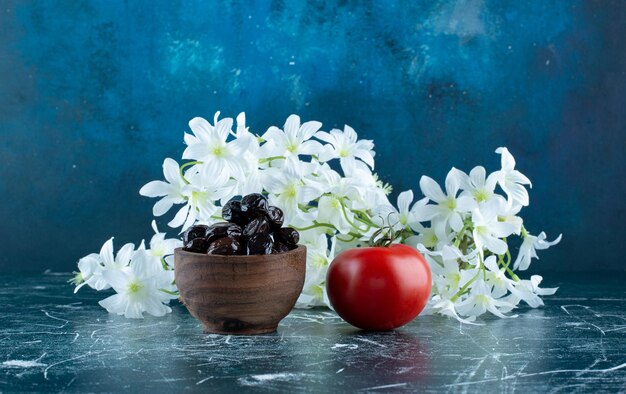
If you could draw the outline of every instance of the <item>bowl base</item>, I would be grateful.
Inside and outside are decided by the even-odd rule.
[[[269,334],[277,332],[277,326],[260,328],[247,328],[235,330],[224,330],[223,326],[217,326],[204,324],[203,331],[208,334],[236,335],[248,335]]]

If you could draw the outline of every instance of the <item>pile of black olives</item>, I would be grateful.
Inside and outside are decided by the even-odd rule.
[[[262,194],[255,193],[244,196],[241,200],[232,199],[222,207],[222,218],[228,222],[222,222],[211,225],[194,225],[186,230],[183,237],[184,250],[199,253],[223,255],[253,255],[282,253],[296,248],[299,240],[299,233],[291,227],[283,227],[284,215],[280,208],[269,205],[267,200]]]

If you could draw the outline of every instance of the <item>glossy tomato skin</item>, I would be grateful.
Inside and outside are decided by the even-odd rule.
[[[406,324],[415,318],[424,308],[429,298],[431,289],[431,273],[428,265],[423,256],[415,249],[407,245],[395,244],[388,247],[370,247],[349,249],[335,257],[328,270],[326,283],[328,296],[332,306],[339,315],[349,323],[364,330],[379,331],[391,330]]]

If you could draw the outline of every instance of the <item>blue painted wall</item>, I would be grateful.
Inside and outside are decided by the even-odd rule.
[[[191,116],[211,117],[217,109],[230,116],[246,110],[250,124],[256,132],[283,121],[291,113],[322,121],[326,128],[351,124],[364,138],[376,140],[378,173],[398,191],[416,187],[420,174],[428,174],[441,181],[451,165],[467,170],[479,163],[493,169],[499,164],[493,149],[506,144],[517,157],[519,168],[534,181],[530,206],[523,215],[531,232],[546,231],[551,236],[564,232],[563,244],[543,254],[536,270],[625,269],[622,247],[625,237],[626,153],[626,3],[619,1],[571,1],[537,2],[462,0],[388,2],[302,1],[241,2],[171,1],[2,1],[0,5],[0,267],[1,271],[72,271],[78,258],[97,249],[112,234],[119,243],[149,238],[152,200],[138,196],[138,190],[145,182],[160,178],[163,157],[181,157],[183,133]]]

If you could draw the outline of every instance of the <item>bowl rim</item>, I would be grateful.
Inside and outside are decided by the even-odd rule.
[[[298,244],[296,248],[286,252],[275,254],[253,255],[213,255],[186,251],[181,247],[175,249],[174,256],[178,255],[195,256],[199,258],[206,259],[207,261],[214,260],[210,262],[214,264],[225,263],[231,264],[242,263],[248,263],[254,260],[258,260],[258,262],[271,262],[284,260],[281,257],[298,254],[304,252],[306,257],[306,245]]]

